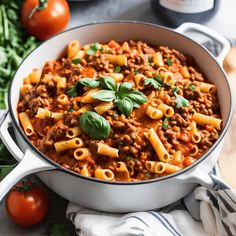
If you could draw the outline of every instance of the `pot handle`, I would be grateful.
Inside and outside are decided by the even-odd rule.
[[[12,126],[11,118],[10,117],[9,112],[5,117],[3,122],[0,128],[0,135],[3,142],[14,157],[19,161],[20,161],[18,165],[0,182],[0,202],[6,194],[19,180],[27,175],[37,172],[47,170],[56,169],[56,167],[55,167],[46,161],[37,156],[34,152],[28,149],[26,151],[24,155],[23,153],[12,138],[8,130],[8,128]]]
[[[8,112],[3,119],[4,119],[1,125],[0,130],[0,136],[2,141],[9,151],[14,157],[17,161],[19,161],[23,158],[24,154],[23,153],[17,145],[11,136],[8,129],[11,127],[12,127],[12,120],[11,120],[9,112]]]
[[[34,153],[31,150],[27,149],[25,154],[23,158],[15,168],[0,182],[0,202],[11,188],[21,179],[26,176],[33,173],[41,171],[54,169],[57,168],[48,163],[44,160],[39,157]]]
[[[221,51],[218,56],[215,57],[221,66],[223,63],[223,61],[229,51],[230,47],[230,44],[228,40],[223,36],[211,29],[202,25],[194,23],[184,23],[174,30],[182,34],[186,33],[187,32],[197,32],[206,36],[212,39],[217,42],[221,45]]]

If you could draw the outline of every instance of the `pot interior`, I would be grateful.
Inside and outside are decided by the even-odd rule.
[[[179,50],[186,55],[191,55],[195,60],[197,64],[208,79],[217,86],[218,96],[224,123],[224,131],[229,126],[232,106],[232,99],[229,85],[224,72],[217,62],[207,51],[194,41],[184,36],[169,29],[150,24],[134,22],[111,22],[109,23],[103,23],[91,24],[68,30],[50,39],[43,43],[30,54],[22,63],[15,75],[11,87],[9,97],[9,107],[14,117],[12,117],[15,122],[19,123],[16,110],[20,92],[20,87],[23,83],[23,78],[27,76],[32,70],[34,68],[42,68],[46,61],[54,60],[61,56],[70,41],[75,40],[80,40],[81,45],[96,42],[107,42],[112,39],[117,41],[134,40],[141,40],[152,45],[162,45]],[[226,132],[222,132],[223,135]]]

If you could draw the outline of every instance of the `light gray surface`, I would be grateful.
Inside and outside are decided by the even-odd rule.
[[[97,21],[120,20],[134,20],[143,21],[161,24],[161,19],[159,19],[151,7],[150,0],[92,0],[85,2],[71,2],[70,5],[72,15],[70,23],[68,27],[69,28]],[[60,222],[65,222],[65,215],[66,201],[60,198],[60,197],[48,190],[51,201],[51,206],[49,214],[45,220],[39,225],[35,227],[27,229],[19,227],[12,223],[6,215],[4,207],[6,203],[2,202],[0,205],[0,236],[8,236],[31,235],[39,236],[46,235],[46,229],[48,225],[53,222],[62,223]],[[236,13],[235,15],[236,4],[236,0],[221,0],[220,8],[215,17],[205,24],[218,32],[228,37],[236,37]]]

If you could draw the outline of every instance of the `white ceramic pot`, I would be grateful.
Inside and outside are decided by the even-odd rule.
[[[12,83],[9,95],[9,112],[6,117],[0,128],[1,138],[11,153],[20,162],[17,166],[0,184],[0,199],[2,199],[12,186],[20,179],[29,174],[37,172],[42,181],[50,188],[63,197],[73,202],[83,206],[103,211],[114,212],[121,212],[140,211],[158,208],[169,204],[183,197],[187,194],[199,183],[211,188],[211,180],[208,174],[216,162],[222,146],[224,136],[229,126],[232,115],[232,98],[230,88],[225,74],[222,68],[222,62],[229,49],[230,45],[226,39],[209,29],[200,25],[188,23],[184,24],[175,30],[171,30],[166,28],[151,24],[136,22],[109,22],[91,24],[71,29],[52,38],[43,43],[36,49],[23,61],[15,75]],[[217,86],[220,105],[224,123],[224,127],[218,139],[215,143],[200,159],[190,166],[174,174],[159,178],[144,181],[134,182],[109,182],[82,176],[66,169],[52,161],[39,151],[32,145],[24,134],[20,127],[16,109],[19,98],[19,93],[24,77],[34,68],[38,68],[43,67],[44,63],[49,60],[53,60],[59,57],[62,51],[70,41],[78,38],[81,44],[97,42],[106,42],[112,39],[119,41],[129,40],[127,39],[140,40],[155,45],[166,45],[181,51],[192,56],[200,67],[207,78]],[[223,47],[219,56],[215,58],[205,49],[197,43],[184,35],[188,31],[195,31],[216,41]],[[9,126],[13,126],[16,137],[16,143],[11,137],[8,130]]]

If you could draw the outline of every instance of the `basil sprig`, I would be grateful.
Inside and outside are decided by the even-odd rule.
[[[108,102],[112,102],[116,103],[119,110],[122,114],[129,115],[132,111],[134,107],[136,108],[140,107],[140,105],[148,101],[147,97],[141,92],[136,90],[133,90],[133,86],[131,83],[127,82],[122,83],[118,86],[114,80],[110,77],[108,76],[104,76],[106,77],[103,77],[98,80],[100,85],[103,89],[95,93],[92,97],[99,100]]]
[[[79,125],[81,129],[83,132],[84,133],[93,139],[107,139],[109,136],[111,128],[109,122],[103,117],[99,115],[95,112],[89,111],[85,112],[84,112],[80,118],[79,123]]]

